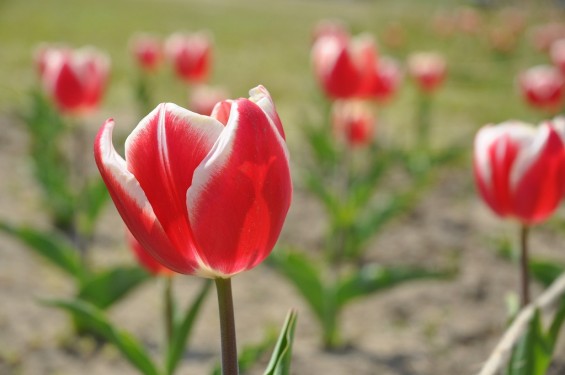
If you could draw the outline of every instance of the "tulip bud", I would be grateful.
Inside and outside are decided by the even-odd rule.
[[[315,73],[319,81],[327,96],[333,99],[344,99],[358,97],[362,89],[362,85],[366,85],[367,80],[372,80],[374,75],[375,66],[377,63],[377,49],[374,40],[368,35],[361,35],[346,41],[341,38],[334,35],[330,35],[321,37],[316,41],[312,49],[312,60]]]
[[[334,133],[338,139],[342,139],[352,146],[364,146],[370,144],[374,135],[376,124],[376,118],[371,108],[367,102],[359,101],[346,100],[342,101],[335,101],[332,107],[332,118]]]
[[[210,73],[212,56],[212,41],[210,36],[205,32],[200,32],[191,34],[177,33],[173,34],[166,40],[165,47],[166,54],[172,63],[176,74],[183,81],[191,83],[197,83],[206,81]]]
[[[98,108],[101,99],[106,86],[109,72],[110,61],[107,55],[91,47],[85,47],[77,50],[61,49],[55,49],[45,52],[40,63],[39,70],[44,72],[41,77],[44,89],[55,103],[61,112],[71,114],[83,114],[91,112]]]
[[[139,34],[134,36],[130,42],[130,48],[135,59],[140,68],[147,72],[153,72],[158,69],[163,59],[163,53],[159,39],[151,35],[143,34]]]
[[[447,65],[443,56],[438,53],[432,52],[420,52],[409,55],[407,66],[408,64],[408,73],[414,80],[420,90],[426,93],[431,93],[438,89],[445,79],[447,71]]]
[[[477,188],[486,204],[499,216],[515,218],[524,224],[535,224],[544,221],[554,212],[562,198],[565,185],[565,150],[562,136],[552,122],[547,122],[536,128],[528,124],[515,121],[509,121],[498,125],[488,125],[480,129],[475,138],[474,147],[474,172]]]
[[[544,65],[538,65],[527,70],[521,73],[518,79],[519,86],[523,97],[526,102],[533,107],[551,112],[558,112],[562,106],[565,92],[565,80],[559,71],[555,67]]]

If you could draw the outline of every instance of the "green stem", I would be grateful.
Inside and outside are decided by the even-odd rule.
[[[231,279],[225,279],[217,278],[215,281],[217,291],[219,310],[221,335],[222,369],[222,375],[239,375],[238,365],[236,339],[235,324],[233,302],[231,284]]]
[[[520,229],[520,273],[521,295],[521,307],[524,307],[529,304],[530,300],[529,279],[528,252],[528,243],[527,243],[529,231],[529,225],[523,224]]]
[[[165,335],[167,346],[170,346],[172,342],[174,315],[173,288],[173,275],[169,275],[165,276],[164,299],[164,309],[165,331]]]
[[[418,110],[416,122],[417,127],[416,132],[418,137],[417,144],[418,148],[423,150],[427,150],[429,146],[429,138],[431,118],[431,95],[427,93],[421,92],[419,94]]]

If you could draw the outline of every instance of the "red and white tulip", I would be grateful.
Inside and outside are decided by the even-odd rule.
[[[556,67],[545,65],[539,65],[528,69],[520,74],[518,80],[522,95],[525,101],[533,107],[551,112],[558,112],[562,107],[565,94],[565,79]]]
[[[517,121],[509,121],[498,125],[488,125],[480,129],[475,138],[474,147],[474,171],[477,188],[486,204],[499,216],[514,218],[525,224],[534,224],[544,221],[554,212],[562,198],[565,184],[565,151],[563,138],[558,128],[552,122],[546,122],[537,127]]]
[[[266,89],[260,86],[250,91],[250,98],[225,101],[218,104],[212,116],[203,116],[169,103],[162,104],[144,118],[126,140],[124,160],[112,146],[113,121],[109,120],[101,127],[94,145],[95,160],[119,213],[134,236],[146,250],[162,264],[177,272],[211,278],[227,278],[256,266],[268,256],[278,238],[291,202],[292,188],[289,166],[289,158],[281,123],[272,100]]]
[[[138,34],[133,37],[130,42],[130,47],[134,57],[139,67],[148,72],[153,72],[158,69],[162,62],[164,57],[161,42],[157,37],[147,34]]]
[[[84,47],[79,49],[55,48],[44,51],[38,61],[39,69],[43,86],[45,90],[57,106],[61,112],[71,114],[83,114],[91,112],[98,108],[107,83],[110,65],[110,60],[107,55],[91,47]]]
[[[415,82],[417,86],[422,92],[431,93],[437,90],[442,84],[445,79],[447,72],[447,64],[444,57],[441,54],[433,52],[418,52],[409,56],[407,64],[408,72]]]
[[[173,64],[175,72],[179,78],[186,82],[193,83],[198,83],[206,81],[210,73],[212,58],[212,40],[208,33],[204,32],[191,33],[193,34],[179,33],[172,34],[166,41],[165,46],[165,51],[167,56]]]
[[[312,48],[312,58],[314,70],[319,82],[327,96],[332,99],[346,99],[360,96],[361,86],[374,79],[375,69],[377,62],[377,49],[373,38],[368,35],[362,35],[346,40],[336,35],[326,35],[317,39]]]
[[[332,121],[335,135],[339,139],[343,140],[348,144],[352,146],[362,146],[370,144],[374,136],[376,125],[376,117],[370,105],[364,101],[350,100],[334,101],[332,108]]]

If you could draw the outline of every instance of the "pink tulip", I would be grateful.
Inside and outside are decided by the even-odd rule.
[[[553,213],[562,198],[565,185],[565,150],[563,140],[558,130],[550,121],[536,127],[516,121],[510,121],[497,125],[488,125],[480,129],[475,138],[474,147],[474,171],[476,185],[482,197],[489,207],[499,216],[515,218],[524,224],[534,224],[544,221]]]
[[[345,140],[350,146],[363,146],[371,143],[374,135],[376,124],[376,119],[374,114],[368,103],[363,101],[344,100],[334,102],[332,108],[332,117],[334,132],[337,138]]]
[[[374,72],[377,61],[377,49],[373,39],[367,35],[361,35],[345,42],[342,38],[332,35],[320,37],[315,43],[312,49],[312,59],[315,73],[327,96],[333,99],[344,99],[357,97],[362,85],[367,84],[366,81],[374,79]]]
[[[154,275],[169,275],[173,274],[173,271],[164,266],[160,263],[156,261],[154,257],[149,254],[134,237],[129,230],[126,229],[126,235],[128,244],[134,255],[139,264],[150,273]]]
[[[431,93],[437,90],[443,82],[447,73],[447,65],[443,56],[438,53],[432,52],[420,52],[409,55],[407,66],[408,64],[408,73],[414,80],[420,90],[426,93]]]
[[[210,116],[213,110],[217,103],[221,101],[226,100],[228,96],[227,91],[223,88],[219,87],[215,87],[203,85],[199,85],[192,90],[189,97],[189,109],[199,114]]]
[[[520,74],[518,81],[521,92],[526,102],[533,107],[553,112],[557,112],[562,107],[565,91],[565,80],[559,71],[555,67],[544,65],[538,65],[527,70]]]
[[[210,73],[212,56],[212,42],[210,36],[204,32],[189,34],[176,33],[171,35],[167,40],[165,46],[165,51],[168,57],[173,64],[177,76],[186,82],[202,82],[206,81]]]
[[[163,59],[163,53],[161,43],[158,38],[147,34],[138,34],[133,37],[130,43],[131,50],[138,64],[144,71],[153,72],[158,69]]]
[[[142,120],[125,142],[125,160],[116,152],[112,144],[113,120],[109,120],[101,127],[94,145],[95,160],[119,213],[133,235],[152,256],[165,266],[177,272],[211,278],[227,278],[256,266],[269,255],[279,235],[291,201],[292,190],[288,154],[281,123],[270,95],[264,87],[260,86],[250,91],[251,98],[226,101],[218,104],[218,108],[229,109],[229,115],[221,118],[202,116],[169,103],[160,105]]]
[[[43,71],[41,78],[45,90],[55,103],[61,112],[71,114],[85,114],[97,109],[106,86],[109,72],[110,61],[107,55],[91,47],[85,47],[77,50],[63,49],[54,49],[44,52],[39,70]]]

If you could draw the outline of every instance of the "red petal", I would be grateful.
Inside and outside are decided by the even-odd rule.
[[[255,266],[267,257],[272,249],[279,235],[290,204],[292,189],[286,145],[278,131],[260,107],[245,98],[233,102],[229,121],[213,149],[195,172],[193,184],[188,191],[187,198],[191,227],[196,241],[201,251],[203,263],[209,268],[200,270],[209,277],[227,277]]]
[[[224,127],[214,119],[194,113],[170,103],[160,105],[144,119],[140,123],[126,141],[126,152],[127,168],[136,178],[147,197],[157,217],[174,247],[179,251],[187,253],[197,251],[194,247],[188,217],[186,202],[186,192],[191,185],[194,171],[208,153]]]
[[[513,205],[516,215],[526,222],[531,224],[538,223],[548,218],[554,211],[561,200],[563,195],[565,163],[565,152],[563,143],[558,133],[552,127],[547,127],[538,131],[544,133],[545,141],[537,154],[531,156],[536,158],[522,175],[515,188],[512,195],[513,201]]]
[[[108,120],[100,129],[95,141],[94,152],[96,163],[117,209],[128,228],[135,237],[147,251],[151,252],[153,256],[168,267],[178,272],[189,274],[196,268],[196,261],[191,253],[181,253],[176,250],[165,233],[161,224],[156,217],[144,192],[135,177],[127,170],[125,160],[118,155],[112,144],[112,132],[114,124],[113,120]]]

